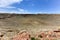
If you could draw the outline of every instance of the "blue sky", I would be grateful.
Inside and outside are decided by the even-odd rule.
[[[0,0],[0,12],[5,13],[60,13],[60,0]]]

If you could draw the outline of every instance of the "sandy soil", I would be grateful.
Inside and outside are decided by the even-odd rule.
[[[20,32],[22,30],[27,30],[32,36],[36,34],[37,32],[44,31],[55,30],[59,28],[60,26],[60,15],[53,15],[49,14],[51,15],[48,15],[44,14],[46,15],[42,14],[44,15],[41,14],[39,15],[15,15],[12,17],[8,17],[3,19],[3,16],[1,17],[0,22],[0,36],[3,35],[2,38],[5,40],[12,40],[13,36]],[[7,15],[6,14],[6,16],[7,16]]]

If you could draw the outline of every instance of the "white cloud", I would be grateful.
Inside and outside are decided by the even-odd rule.
[[[24,0],[0,0],[0,13],[18,13],[26,11],[25,10],[20,8],[17,8],[9,5],[12,5],[14,3],[20,3]],[[17,12],[17,10],[18,10],[18,11]]]
[[[13,8],[17,8],[12,6],[8,6],[4,8],[10,8],[8,9]]]
[[[15,11],[14,9],[12,10],[6,9],[8,10],[4,9],[0,9],[0,13],[15,13],[19,14],[24,13],[22,14],[27,13],[31,13],[26,10],[19,8],[18,7]]]
[[[16,10],[23,12],[26,10],[19,8]]]
[[[0,0],[0,7],[6,7],[14,3],[19,3],[23,1],[24,0]]]
[[[20,8],[17,8],[9,5],[12,5],[14,3],[20,3],[24,0],[0,0],[0,13],[19,13],[17,14],[24,13],[30,13],[28,11]]]
[[[30,14],[28,13],[32,14],[29,12],[25,12],[13,11],[9,12],[11,11],[0,11],[0,13],[7,13],[14,14],[12,13],[17,14]]]

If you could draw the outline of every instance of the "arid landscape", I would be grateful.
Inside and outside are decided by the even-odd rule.
[[[0,40],[1,40],[2,37],[2,40],[12,40],[13,37],[18,33],[23,30],[27,30],[31,35],[33,37],[37,34],[35,33],[48,31],[53,31],[60,29],[60,15],[58,14],[29,14],[31,15],[27,14],[0,14]],[[55,40],[60,40],[60,37],[59,39],[55,38],[57,39]],[[60,30],[59,30],[59,31],[60,31]]]

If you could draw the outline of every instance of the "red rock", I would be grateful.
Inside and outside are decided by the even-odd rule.
[[[13,39],[14,40],[30,40],[30,35],[27,31],[23,31],[19,33],[18,32],[18,36],[17,34]]]

